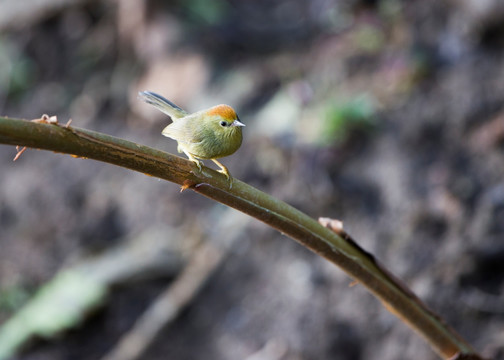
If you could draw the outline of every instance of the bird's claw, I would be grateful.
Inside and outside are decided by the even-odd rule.
[[[200,173],[202,170],[202,166],[201,161],[200,161],[196,159],[191,160],[194,162],[197,167]]]
[[[228,168],[224,168],[220,170],[218,170],[218,172],[223,174],[226,177],[229,184],[229,189],[231,189],[233,184],[233,177],[232,177],[227,169]]]

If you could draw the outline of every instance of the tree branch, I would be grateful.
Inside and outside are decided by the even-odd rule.
[[[444,359],[455,359],[463,355],[469,355],[481,360],[468,343],[431,311],[409,290],[379,265],[371,255],[363,250],[342,231],[333,231],[292,207],[234,178],[232,189],[223,175],[204,166],[201,173],[192,162],[152,148],[96,132],[43,121],[27,121],[0,117],[0,143],[38,148],[106,162],[127,168],[182,185],[182,189],[191,189],[205,196],[234,208],[262,221],[340,267],[349,275],[363,285],[382,302],[384,306],[424,337],[438,354]]]

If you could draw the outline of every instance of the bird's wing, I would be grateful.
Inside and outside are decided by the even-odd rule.
[[[166,136],[185,144],[194,144],[202,142],[205,138],[205,135],[201,126],[201,124],[198,124],[198,120],[192,116],[187,116],[187,117],[178,121],[174,121],[163,129],[162,135]]]

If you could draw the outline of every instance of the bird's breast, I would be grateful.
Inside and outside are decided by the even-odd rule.
[[[231,155],[241,146],[242,140],[242,135],[241,131],[236,131],[229,134],[207,134],[201,142],[192,144],[189,150],[191,154],[200,159],[215,159]]]

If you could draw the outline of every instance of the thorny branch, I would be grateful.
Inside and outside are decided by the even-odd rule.
[[[221,174],[204,166],[200,173],[191,161],[154,149],[92,131],[61,125],[57,122],[43,121],[33,122],[0,117],[0,143],[38,148],[106,162],[167,180],[182,185],[182,189],[189,189],[241,211],[258,219],[292,238],[306,247],[342,268],[350,276],[363,285],[381,301],[386,308],[415,330],[426,339],[434,350],[444,359],[471,358],[482,359],[460,335],[447,325],[409,290],[373,259],[375,258],[362,249],[340,229],[323,226],[313,219],[285,203],[270,196],[236,179],[230,190],[227,179]]]

